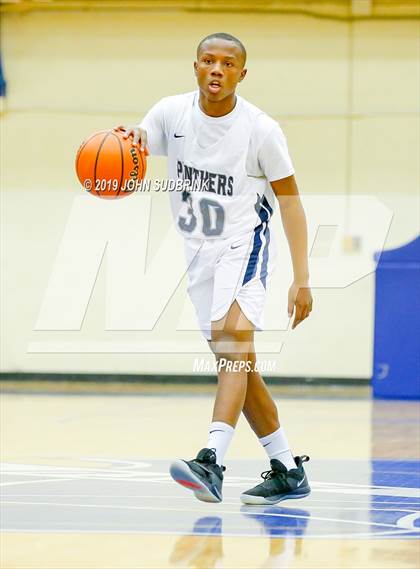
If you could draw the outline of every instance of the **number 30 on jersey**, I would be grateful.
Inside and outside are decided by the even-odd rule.
[[[203,198],[198,202],[202,220],[202,233],[206,236],[218,236],[222,234],[224,228],[225,214],[223,207],[216,201],[207,198]],[[181,230],[190,233],[196,229],[198,221],[192,207],[192,201],[190,195],[187,195],[185,201],[188,201],[189,205],[187,212],[187,217],[179,216],[178,220],[178,224]]]

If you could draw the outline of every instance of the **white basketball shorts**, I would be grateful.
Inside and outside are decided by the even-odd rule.
[[[185,250],[189,280],[188,292],[194,306],[200,327],[206,339],[211,340],[211,322],[219,320],[225,316],[233,302],[236,300],[247,319],[252,322],[256,330],[263,330],[263,313],[268,283],[275,267],[276,247],[269,226],[262,225],[250,233],[226,239],[205,240],[193,238],[185,238]]]

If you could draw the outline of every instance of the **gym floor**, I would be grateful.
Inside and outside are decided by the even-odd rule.
[[[309,454],[312,460],[306,466],[313,493],[307,498],[268,507],[244,507],[239,500],[240,493],[258,482],[260,473],[269,466],[255,436],[242,417],[226,459],[224,501],[220,504],[206,504],[195,500],[192,494],[174,483],[167,472],[172,458],[190,458],[205,445],[213,398],[211,387],[171,387],[109,388],[99,394],[97,387],[76,389],[72,385],[65,394],[63,388],[2,383],[1,433],[2,441],[2,527],[1,568],[6,569],[140,569],[176,567],[217,568],[340,568],[381,569],[418,568],[420,560],[418,538],[420,533],[419,452],[419,406],[417,402],[372,401],[367,388],[297,390],[273,388],[280,416],[296,454]]]

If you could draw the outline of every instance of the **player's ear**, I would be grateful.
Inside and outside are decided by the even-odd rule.
[[[197,63],[198,62],[194,61],[194,72],[197,77]]]
[[[244,68],[241,72],[239,80],[239,82],[243,80],[245,77],[247,73],[247,69]]]

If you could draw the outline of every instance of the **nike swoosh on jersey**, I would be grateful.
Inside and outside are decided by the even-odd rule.
[[[233,246],[232,244],[231,249],[236,249],[240,247],[242,245]]]
[[[174,137],[177,138],[185,137],[185,135],[178,135],[175,133],[174,132]]]

